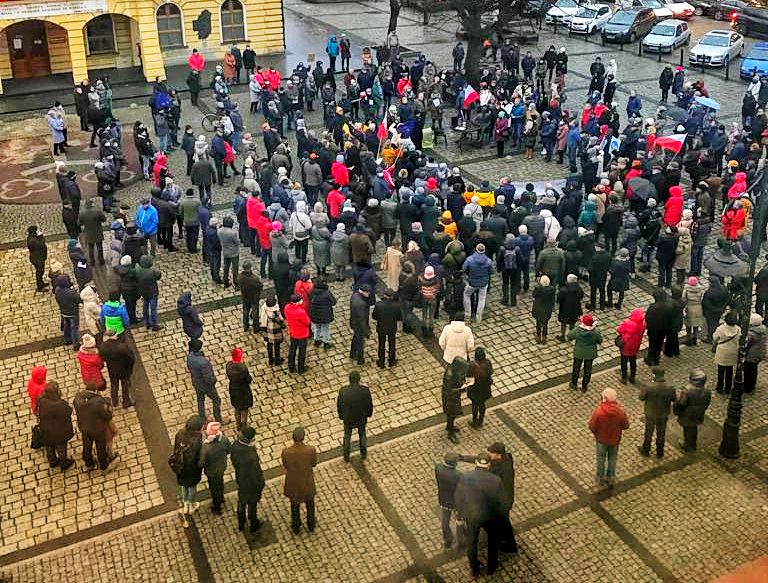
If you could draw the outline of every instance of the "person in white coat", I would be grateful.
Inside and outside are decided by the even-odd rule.
[[[94,336],[98,335],[99,331],[99,323],[101,312],[101,304],[97,292],[91,285],[86,285],[79,295],[83,303],[82,306],[84,318],[81,329],[88,332]]]
[[[475,340],[471,330],[464,321],[464,312],[457,312],[452,321],[443,328],[439,340],[439,344],[443,352],[443,360],[449,364],[453,362],[454,358],[460,357],[468,361],[470,360],[475,348]]]

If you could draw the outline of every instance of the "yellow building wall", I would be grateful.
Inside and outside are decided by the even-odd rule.
[[[161,52],[156,25],[156,10],[164,2],[139,0],[108,0],[108,11],[113,14],[117,49],[115,54],[87,55],[84,30],[85,24],[98,14],[71,14],[52,16],[45,19],[52,73],[72,72],[76,82],[86,78],[88,69],[136,66],[140,62],[136,45],[140,42],[145,79],[150,81],[165,76],[164,58],[173,53],[183,60],[192,48],[197,48],[208,58],[221,59],[230,43],[222,43],[220,9],[222,3],[217,0],[188,0],[176,2],[182,12],[186,47],[176,50]],[[283,53],[284,47],[282,0],[242,0],[245,12],[245,30],[246,40],[257,54]],[[5,29],[15,21],[0,20],[0,79],[12,76]],[[211,13],[211,35],[205,40],[199,40],[192,23],[204,9]],[[243,49],[245,41],[238,45]]]

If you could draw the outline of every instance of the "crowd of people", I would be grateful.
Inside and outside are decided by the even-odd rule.
[[[493,352],[476,346],[474,332],[484,319],[491,285],[500,285],[500,309],[505,318],[523,317],[517,296],[531,294],[534,342],[547,344],[553,314],[559,323],[558,343],[573,342],[571,388],[588,391],[593,365],[605,335],[612,334],[622,383],[637,383],[637,357],[647,336],[646,366],[652,367],[654,383],[641,386],[646,428],[641,455],[649,455],[654,430],[657,456],[663,456],[666,423],[673,405],[685,433],[684,450],[693,450],[709,399],[704,371],[692,369],[687,388],[666,386],[661,360],[680,355],[679,336],[685,329],[685,344],[711,343],[718,372],[716,392],[730,393],[741,333],[731,293],[737,284],[710,272],[708,287],[702,281],[704,249],[715,240],[724,253],[747,254],[753,217],[751,196],[766,138],[766,91],[750,86],[745,93],[742,125],[724,126],[699,98],[709,96],[703,81],[687,82],[684,69],[664,68],[659,81],[663,103],[673,98],[685,117],[672,131],[685,137],[678,142],[663,141],[664,109],[645,118],[640,97],[631,93],[624,117],[614,100],[619,74],[613,58],[606,67],[598,56],[589,68],[591,83],[584,101],[568,91],[568,54],[551,46],[538,59],[507,40],[500,45],[500,61],[483,69],[476,88],[464,77],[462,44],[453,51],[453,69],[441,71],[422,54],[406,64],[396,50],[382,52],[356,72],[349,68],[349,40],[332,37],[326,47],[331,67],[298,65],[288,76],[258,66],[250,53],[231,48],[210,82],[219,117],[211,140],[187,126],[179,143],[180,97],[160,80],[150,102],[158,147],[140,121],[133,128],[141,175],[152,183],[137,209],[116,207],[113,197],[124,161],[119,125],[97,89],[84,84],[75,91],[88,98],[87,119],[80,127],[99,139],[98,188],[101,206],[87,199],[82,213],[76,175],[62,161],[56,166],[71,268],[51,262],[48,278],[60,310],[64,341],[76,349],[84,387],[73,403],[84,442],[85,467],[95,467],[91,449],[95,442],[99,466],[106,471],[114,458],[112,406],[132,406],[130,378],[134,357],[127,335],[138,325],[157,332],[157,299],[162,287],[161,273],[153,264],[159,245],[174,253],[174,232],[210,271],[211,282],[241,293],[243,330],[262,333],[270,366],[283,368],[282,346],[288,343],[287,370],[304,374],[310,340],[320,356],[332,347],[337,298],[328,283],[350,281],[348,325],[352,332],[349,357],[357,366],[365,365],[367,340],[376,326],[378,368],[396,367],[398,331],[438,343],[446,365],[441,394],[448,439],[457,444],[463,392],[472,403],[472,428],[481,428],[492,389]],[[249,415],[252,379],[239,348],[225,368],[238,436],[231,444],[221,431],[223,419],[213,366],[203,351],[204,324],[188,291],[178,297],[177,311],[189,340],[187,362],[199,409],[176,437],[170,464],[181,488],[185,521],[196,509],[195,487],[206,472],[216,514],[221,509],[227,453],[237,471],[239,527],[259,528],[256,508],[264,483]],[[489,533],[489,573],[495,569],[497,544],[514,552],[516,546],[508,517],[515,489],[511,458],[502,443],[469,460],[477,467],[461,477],[452,454],[436,469],[446,547],[454,541],[448,522],[454,509],[467,525],[471,572],[478,574],[477,539],[481,526]],[[510,147],[547,162],[568,163],[571,174],[563,186],[473,181],[424,149],[428,138],[445,132],[445,118],[458,133],[476,129],[482,143],[495,142],[499,157]],[[38,418],[51,466],[71,467],[65,444],[72,438],[71,410],[42,366],[34,368],[29,386],[30,404]],[[618,444],[629,421],[610,387],[589,422],[597,450],[596,486],[609,488],[614,482]],[[294,450],[283,454],[294,532],[300,527],[299,504],[306,501],[308,530],[315,528],[312,471],[317,459],[299,427],[293,432]],[[349,462],[351,434],[357,428],[361,458],[367,457],[366,421],[373,413],[372,396],[355,369],[339,395],[338,414],[344,425],[343,455]],[[745,392],[754,391],[758,365],[765,357],[768,267],[757,274],[757,302],[748,327]],[[649,271],[655,261],[659,273],[652,303],[644,308],[626,299],[636,273]],[[232,93],[246,68],[251,117],[261,116],[262,145],[248,132]],[[30,227],[27,241],[39,291],[45,290],[46,242],[36,226]],[[234,189],[233,209],[220,219],[212,214],[214,184]],[[206,63],[196,49],[189,58],[192,102],[196,104]],[[627,309],[627,317],[614,332],[600,328],[600,314]],[[186,153],[186,177],[171,172],[168,157],[177,146]],[[102,306],[93,278],[94,268],[106,275],[108,300]],[[323,126],[312,127],[303,116],[319,102]],[[287,482],[294,471],[305,481],[295,496]],[[102,396],[105,364],[111,384],[111,400]],[[110,225],[113,238],[103,251],[103,225]],[[239,264],[243,246],[253,259]],[[211,400],[213,421],[206,415],[206,399]],[[296,149],[285,137],[294,131]]]

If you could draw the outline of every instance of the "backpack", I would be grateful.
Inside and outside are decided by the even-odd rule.
[[[171,106],[171,100],[169,95],[163,92],[158,92],[155,98],[155,109],[159,110],[165,109]]]
[[[182,436],[175,445],[172,453],[168,460],[168,463],[173,472],[178,475],[183,469],[185,465],[191,462],[193,444],[186,436]]]
[[[514,271],[518,269],[518,258],[516,249],[504,249],[503,261],[504,269],[506,271]]]

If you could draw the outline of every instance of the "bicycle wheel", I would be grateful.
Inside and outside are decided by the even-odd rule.
[[[204,130],[208,132],[213,132],[215,128],[214,129],[214,124],[217,118],[214,114],[209,113],[204,116],[201,120],[201,124]]]

